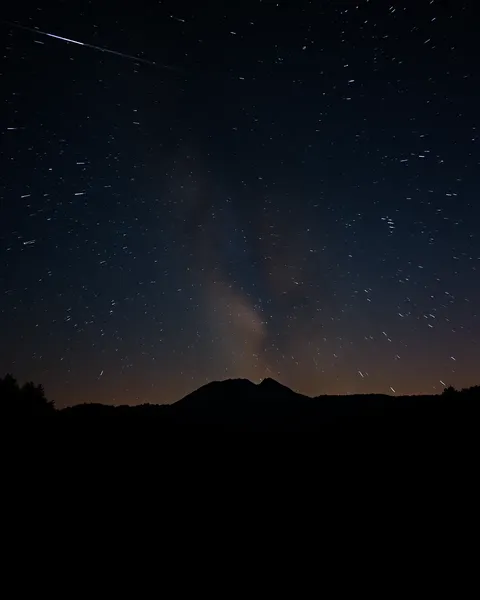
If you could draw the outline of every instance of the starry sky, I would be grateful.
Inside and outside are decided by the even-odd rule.
[[[480,78],[475,0],[351,0],[206,2],[195,1],[87,2],[53,1],[47,3],[15,2],[2,14],[0,66],[1,131],[0,167],[0,371],[42,384],[59,407],[87,401],[114,403],[172,402],[211,380],[242,377],[257,381],[270,376],[307,395],[375,392],[395,394],[438,393],[448,384],[464,387],[480,383]]]

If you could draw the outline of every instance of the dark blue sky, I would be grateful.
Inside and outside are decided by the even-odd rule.
[[[1,94],[2,99],[0,253],[0,370],[43,383],[58,405],[85,402],[170,402],[213,378],[271,376],[307,394],[365,392],[432,393],[449,383],[461,387],[478,383],[480,349],[479,130],[480,83],[474,2],[406,1],[248,2],[207,4],[182,1],[123,3],[51,2],[44,8],[18,1],[3,17],[30,30],[2,22]],[[34,29],[156,62],[155,67],[30,31]]]

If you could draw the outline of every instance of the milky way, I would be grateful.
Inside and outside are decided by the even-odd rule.
[[[216,6],[178,0],[120,7],[110,2],[86,9],[84,3],[51,2],[47,8],[10,6],[4,17],[21,28],[2,23],[1,86],[2,107],[0,253],[0,371],[41,383],[60,406],[85,401],[112,403],[171,402],[212,379],[244,376],[257,382],[268,375],[306,394],[376,392],[395,394],[440,392],[446,384],[464,387],[479,383],[480,348],[479,133],[480,80],[473,1],[448,3],[426,0],[395,2],[241,2]],[[160,69],[144,63],[176,65],[177,70]]]

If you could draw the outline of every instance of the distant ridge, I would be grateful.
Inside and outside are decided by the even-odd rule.
[[[192,430],[259,431],[307,431],[336,434],[343,430],[359,434],[364,441],[371,433],[399,434],[402,444],[411,433],[419,433],[421,437],[431,438],[435,436],[450,440],[477,439],[480,410],[480,385],[460,390],[449,387],[442,394],[415,396],[393,396],[382,394],[363,394],[343,396],[326,395],[311,397],[300,394],[269,377],[256,384],[246,379],[232,379],[208,383],[173,404],[146,404],[134,406],[87,403],[58,410],[45,398],[42,386],[27,385],[20,389],[12,375],[8,375],[0,381],[0,399],[4,415],[29,416],[40,414],[56,419],[84,418],[90,420],[106,418],[149,418],[156,432],[183,429]],[[465,437],[472,429],[476,430],[474,436]]]

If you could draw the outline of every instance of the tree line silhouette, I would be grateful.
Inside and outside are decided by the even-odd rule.
[[[32,382],[27,382],[21,388],[16,379],[10,374],[6,374],[5,378],[0,378],[0,398],[1,412],[8,415],[27,416],[37,417],[43,415],[52,415],[55,411],[54,403],[46,398],[44,389],[42,385],[36,385]]]

